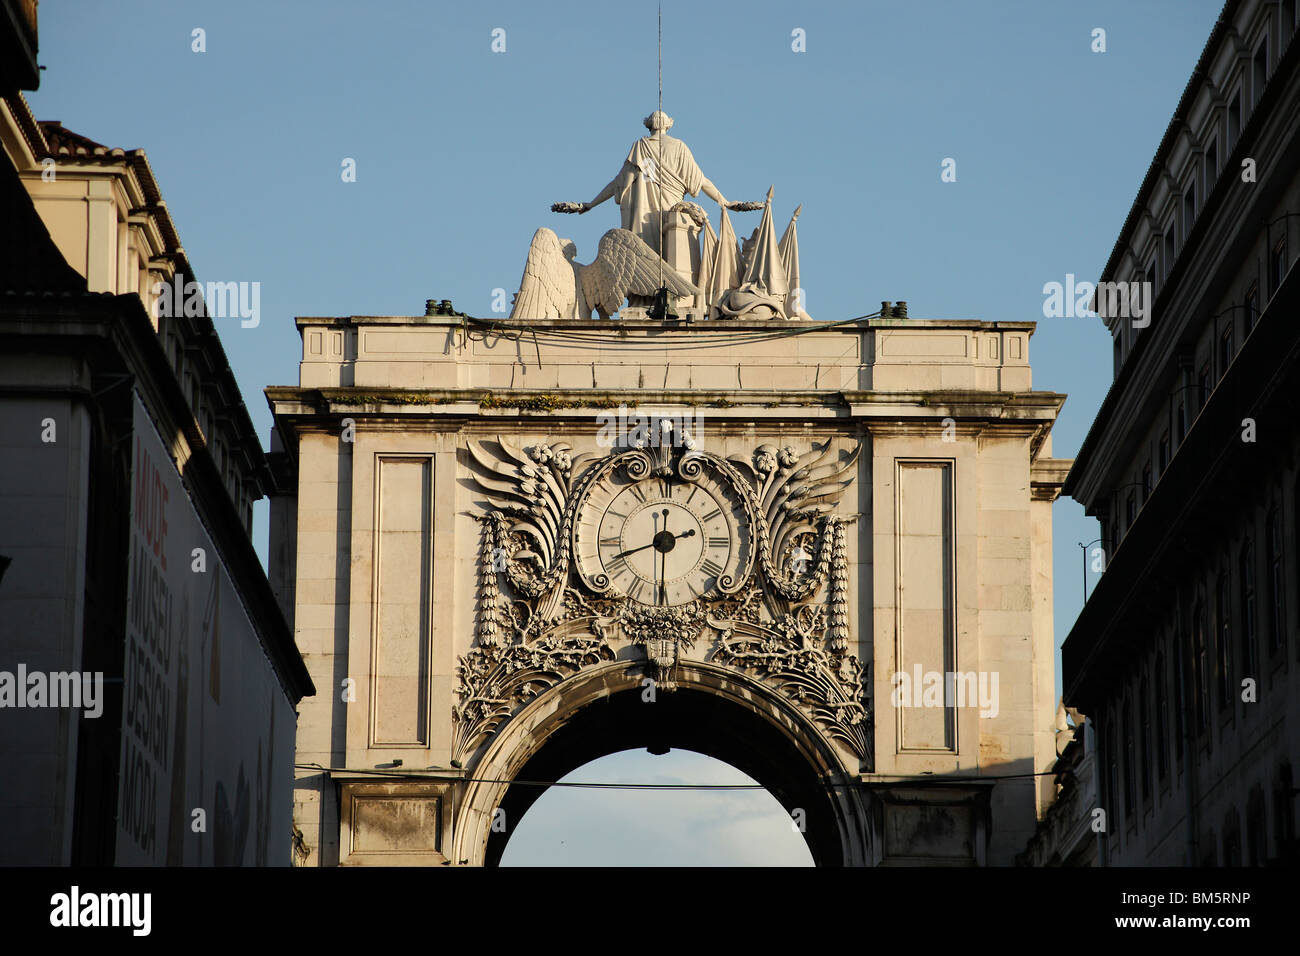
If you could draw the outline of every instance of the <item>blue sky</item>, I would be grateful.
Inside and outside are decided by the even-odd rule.
[[[655,4],[567,4],[202,0],[104,3],[75,0],[41,5],[42,89],[28,96],[34,113],[110,146],[144,148],[200,281],[260,281],[262,322],[253,330],[227,319],[219,332],[263,441],[271,429],[262,388],[297,382],[296,315],[421,314],[426,298],[451,299],[459,310],[490,317],[493,288],[516,289],[530,237],[543,224],[572,237],[586,260],[618,212],[611,203],[580,219],[551,215],[550,202],[589,200],[616,172],[656,99]],[[1070,395],[1053,436],[1056,457],[1074,455],[1111,381],[1110,339],[1099,318],[1043,319],[1044,282],[1097,278],[1221,5],[1219,0],[1056,2],[687,3],[664,3],[664,106],[705,172],[730,200],[759,199],[773,183],[779,224],[802,202],[799,232],[807,310],[818,320],[842,319],[876,310],[881,300],[907,300],[912,317],[1040,321],[1030,349],[1035,387]],[[522,862],[543,861],[567,821],[619,815],[627,792],[551,791],[532,813],[561,801],[544,828],[525,823],[508,852]],[[1097,538],[1096,524],[1068,499],[1055,509],[1056,632],[1062,641],[1081,603],[1081,543]],[[696,758],[613,755],[596,769],[635,780],[705,773]],[[649,815],[679,836],[710,813],[740,806],[734,793],[709,794],[702,810]],[[726,841],[716,842],[717,861],[751,859]],[[956,182],[940,180],[943,159],[956,159]],[[1096,27],[1106,29],[1106,53],[1090,51]],[[357,182],[342,182],[343,159],[356,160]],[[206,31],[206,53],[191,51],[193,29]],[[805,31],[807,52],[791,51],[794,29]],[[605,837],[587,842],[617,855],[621,845]],[[505,53],[490,51],[496,28],[505,30]],[[263,554],[266,528],[264,504],[255,514]],[[770,826],[790,829],[778,808]]]

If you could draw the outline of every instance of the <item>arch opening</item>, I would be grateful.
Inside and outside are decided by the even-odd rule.
[[[477,764],[461,813],[462,825],[458,855],[463,861],[498,866],[509,838],[509,821],[519,821],[548,788],[515,781],[552,783],[590,762],[622,751],[643,749],[655,754],[684,749],[728,763],[760,784],[804,829],[802,835],[817,866],[861,862],[865,855],[865,822],[857,793],[832,750],[799,712],[770,690],[722,668],[703,664],[684,664],[678,668],[678,690],[657,692],[653,701],[644,699],[639,670],[624,663],[609,664],[551,689],[505,725]],[[498,807],[507,827],[490,827]]]
[[[644,750],[626,750],[586,763],[564,777],[561,783],[656,784],[682,789],[594,789],[562,786],[546,789],[520,820],[510,822],[500,866],[812,866],[814,861],[804,838],[780,804],[752,778],[728,764],[697,752],[678,750],[655,756]],[[752,789],[720,789],[740,786]]]

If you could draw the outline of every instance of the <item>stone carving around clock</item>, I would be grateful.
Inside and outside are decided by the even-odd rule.
[[[467,465],[481,508],[475,514],[481,524],[475,645],[459,661],[453,752],[458,761],[469,755],[530,700],[585,668],[621,657],[639,661],[660,692],[674,690],[676,665],[687,658],[735,668],[773,687],[863,761],[870,761],[871,669],[850,652],[846,527],[856,519],[838,508],[853,479],[861,447],[847,454],[833,451],[830,440],[801,450],[762,443],[749,455],[726,458],[700,450],[690,436],[664,431],[663,441],[579,452],[562,440],[517,447],[505,438],[468,444]]]

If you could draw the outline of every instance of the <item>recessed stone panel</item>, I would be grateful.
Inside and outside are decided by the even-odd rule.
[[[372,746],[428,746],[431,556],[432,460],[427,456],[380,456],[376,463],[375,494],[375,532],[373,641],[370,686]]]
[[[953,494],[952,461],[907,460],[897,462],[897,632],[899,744],[901,750],[950,751],[956,748],[955,712],[943,696],[944,676],[953,669],[954,654]],[[933,685],[938,674],[938,696],[927,692]]]

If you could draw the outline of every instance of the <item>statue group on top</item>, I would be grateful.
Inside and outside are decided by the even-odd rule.
[[[634,143],[619,173],[588,203],[554,203],[553,212],[584,214],[612,197],[621,210],[621,228],[611,229],[601,238],[595,260],[586,266],[578,262],[575,244],[543,226],[534,234],[511,319],[590,318],[593,310],[605,319],[617,311],[630,316],[641,310],[651,317],[731,319],[811,320],[803,308],[796,223],[801,207],[796,209],[778,243],[772,216],[772,188],[763,202],[729,202],[703,173],[684,141],[668,135],[674,120],[658,109],[643,121],[650,133]],[[747,240],[738,241],[727,211],[744,212],[762,209],[762,221]],[[702,193],[719,205],[719,228],[715,231],[704,208],[685,197]]]

